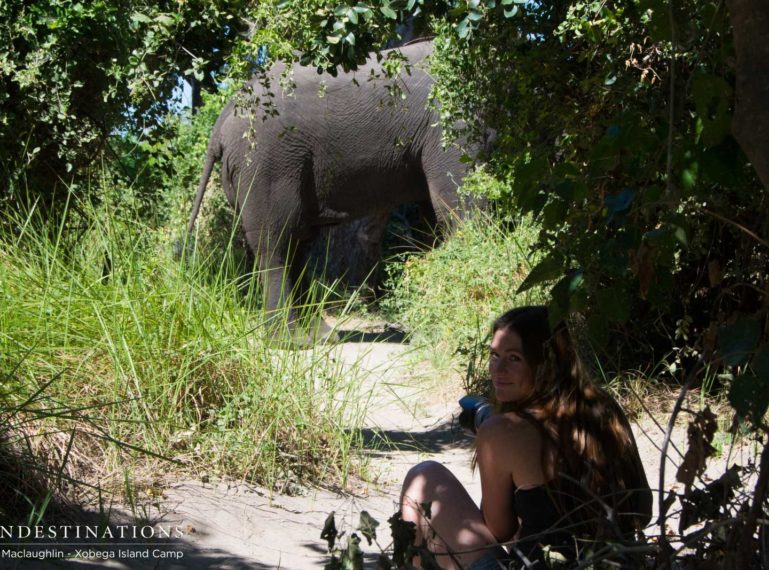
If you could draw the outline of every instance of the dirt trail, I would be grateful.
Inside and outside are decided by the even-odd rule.
[[[481,497],[478,476],[470,470],[471,440],[451,423],[461,389],[456,379],[443,381],[416,359],[410,346],[399,342],[364,342],[377,335],[365,332],[354,342],[341,343],[336,349],[339,358],[350,364],[356,363],[368,371],[363,391],[372,395],[363,431],[370,463],[368,469],[374,481],[358,485],[354,493],[343,494],[321,489],[307,489],[293,496],[271,495],[264,489],[244,484],[227,483],[207,484],[196,481],[179,482],[166,489],[155,512],[161,525],[183,528],[185,537],[173,540],[169,550],[184,553],[180,560],[155,559],[151,560],[71,561],[66,565],[78,567],[147,568],[207,568],[230,569],[242,568],[295,570],[321,568],[327,560],[325,542],[319,538],[324,519],[329,512],[336,511],[337,526],[350,532],[357,524],[360,511],[365,509],[380,522],[379,542],[385,547],[390,543],[387,520],[394,511],[402,479],[409,467],[424,459],[433,458],[447,465],[467,487],[476,501]],[[633,428],[652,488],[657,487],[660,458],[659,449],[665,434],[650,421]],[[665,488],[673,484],[678,459],[668,462]],[[672,440],[684,452],[685,429],[677,428]],[[376,547],[365,546],[367,567],[375,567]]]
[[[206,486],[196,482],[180,483],[167,490],[164,505],[173,506],[164,518],[166,524],[192,525],[197,531],[186,539],[195,551],[183,559],[187,568],[193,561],[201,567],[230,568],[279,568],[289,570],[320,568],[328,561],[325,542],[319,539],[325,516],[335,510],[338,528],[350,531],[358,524],[360,510],[367,510],[383,527],[380,538],[382,546],[388,545],[387,520],[395,510],[401,480],[410,467],[422,459],[433,457],[447,463],[477,490],[478,484],[469,469],[470,441],[451,425],[458,386],[451,395],[451,388],[438,399],[430,388],[435,381],[409,362],[411,354],[409,345],[391,342],[342,343],[337,350],[344,362],[358,365],[369,371],[362,391],[373,394],[364,426],[364,437],[369,460],[368,471],[377,482],[360,485],[353,494],[343,494],[325,490],[311,490],[297,496],[269,496],[264,490],[244,485]],[[373,563],[376,557],[375,547],[367,547],[368,558]]]

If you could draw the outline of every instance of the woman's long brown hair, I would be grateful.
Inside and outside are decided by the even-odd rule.
[[[610,395],[595,385],[579,357],[566,326],[560,322],[551,332],[546,306],[526,306],[507,311],[494,322],[493,331],[512,330],[520,336],[525,359],[535,373],[535,383],[533,393],[523,402],[495,404],[499,413],[515,412],[536,424],[550,445],[543,445],[543,470],[556,476],[551,483],[564,516],[581,531],[594,537],[627,536],[647,525],[651,516],[652,497],[629,423],[620,407]]]

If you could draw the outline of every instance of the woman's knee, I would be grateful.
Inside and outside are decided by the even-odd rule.
[[[430,477],[441,476],[445,473],[450,473],[448,469],[442,464],[433,460],[426,460],[412,467],[408,472],[405,479],[407,480],[419,477]]]
[[[420,463],[412,467],[405,476],[403,487],[404,489],[414,486],[422,486],[436,483],[450,477],[453,478],[451,472],[442,464],[436,461],[428,460]]]
[[[451,488],[460,484],[455,476],[441,463],[434,461],[424,461],[411,468],[404,479],[401,496],[401,501],[406,498],[417,503],[434,500]]]

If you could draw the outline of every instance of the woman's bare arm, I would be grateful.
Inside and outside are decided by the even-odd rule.
[[[546,480],[542,464],[542,437],[538,430],[528,421],[515,414],[509,413],[493,417],[482,424],[477,435],[477,462],[481,478],[482,498],[481,509],[487,526],[498,540],[502,542],[511,540],[517,531],[519,523],[515,512],[514,501],[515,489],[532,487],[544,484]]]

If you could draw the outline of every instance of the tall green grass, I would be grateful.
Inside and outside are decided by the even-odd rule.
[[[165,232],[145,225],[133,209],[106,203],[99,206],[72,202],[61,220],[54,225],[33,210],[4,220],[0,244],[0,372],[4,377],[0,411],[13,409],[19,399],[55,378],[46,388],[46,396],[63,409],[81,410],[80,434],[74,443],[90,454],[103,472],[119,471],[127,465],[141,465],[147,452],[176,461],[179,469],[232,476],[275,486],[284,481],[306,482],[345,478],[351,466],[351,452],[361,411],[358,406],[356,373],[329,356],[331,346],[317,345],[311,350],[294,350],[275,341],[276,319],[267,320],[254,279],[244,279],[230,248],[205,255],[197,250],[181,263],[173,259]],[[321,312],[322,298],[308,312]],[[44,420],[55,428],[55,415]]]
[[[545,296],[542,291],[534,289],[518,295],[516,291],[537,259],[533,246],[538,232],[537,226],[527,218],[505,228],[487,214],[479,213],[463,223],[437,248],[421,254],[413,254],[388,265],[388,293],[381,305],[386,315],[404,324],[419,341],[431,344],[435,360],[446,362],[458,350],[466,353],[487,334],[492,319],[508,308],[520,305],[545,302]]]

